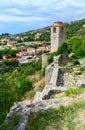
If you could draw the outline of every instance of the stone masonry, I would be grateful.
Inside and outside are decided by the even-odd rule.
[[[51,52],[55,52],[62,43],[66,41],[65,34],[65,28],[64,24],[60,21],[56,21],[56,23],[55,21],[52,27],[51,25]]]

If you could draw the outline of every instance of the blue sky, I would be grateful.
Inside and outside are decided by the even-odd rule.
[[[85,18],[85,0],[4,0],[0,0],[0,34],[3,33],[9,33],[14,34],[31,30],[41,28],[52,25],[53,22],[57,20],[60,20],[64,22],[68,22],[73,21],[79,19]]]

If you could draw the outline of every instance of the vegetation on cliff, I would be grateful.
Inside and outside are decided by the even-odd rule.
[[[29,75],[33,75],[36,71],[41,70],[41,59],[38,60],[38,61],[30,63],[31,64],[20,66],[18,67],[13,65],[12,63],[8,61],[3,61],[5,62],[1,63],[0,64],[2,64],[0,74],[0,124],[2,124],[5,119],[8,112],[10,108],[13,104],[13,103],[18,101],[21,100],[25,93],[28,91],[28,92],[33,89],[33,84],[32,80],[28,78]],[[4,67],[5,65],[5,69]],[[32,92],[31,94],[33,94]],[[6,69],[7,68],[9,69]]]

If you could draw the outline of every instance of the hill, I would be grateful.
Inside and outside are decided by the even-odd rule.
[[[24,39],[24,41],[36,41],[34,40],[41,41],[50,41],[50,26],[40,29],[30,31],[18,34],[14,35],[15,37],[20,36],[18,37],[23,37]],[[65,23],[66,27],[66,33],[67,39],[73,36],[77,36],[77,35],[81,36],[85,36],[85,19],[81,19],[81,20],[74,21],[69,23]]]

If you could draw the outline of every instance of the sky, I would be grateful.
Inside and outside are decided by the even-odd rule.
[[[28,31],[31,30],[37,29],[52,25],[54,21],[60,20],[61,21],[65,22],[69,22],[77,20],[84,18],[85,18],[85,0],[0,0],[0,34],[5,33],[15,34]]]

